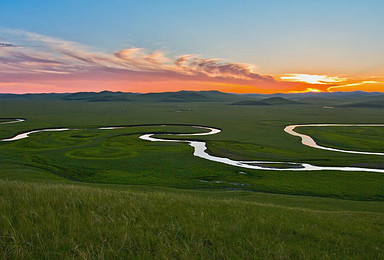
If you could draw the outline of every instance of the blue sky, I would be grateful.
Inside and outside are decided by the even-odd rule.
[[[296,1],[292,0],[236,1],[130,1],[117,0],[109,1],[90,0],[44,1],[40,0],[28,1],[8,1],[0,0],[0,29],[18,29],[86,45],[92,50],[112,53],[127,48],[135,47],[153,51],[158,49],[171,58],[186,54],[196,54],[208,58],[220,58],[233,62],[254,64],[258,72],[264,74],[286,74],[299,73],[337,75],[351,77],[358,76],[365,77],[381,75],[384,71],[384,55],[382,50],[384,39],[384,1],[372,0]],[[3,37],[0,33],[0,41],[8,41]]]

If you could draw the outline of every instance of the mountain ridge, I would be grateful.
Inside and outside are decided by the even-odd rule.
[[[124,92],[118,91],[116,92],[105,90],[98,92],[85,92],[63,93],[38,93],[34,94],[30,93],[24,94],[0,94],[0,99],[52,100],[93,102],[174,102],[178,103],[183,102],[226,102],[236,105],[269,105],[306,103],[324,105],[336,105],[342,107],[384,107],[381,103],[384,103],[384,93],[380,92],[366,92],[362,91],[344,92],[297,93],[280,93],[270,94],[250,93],[244,94],[220,92],[216,90],[202,91],[189,91],[185,90],[173,92],[164,92],[142,93]]]

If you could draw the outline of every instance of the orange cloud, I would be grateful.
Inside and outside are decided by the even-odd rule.
[[[357,90],[370,91],[383,91],[384,82],[376,79],[355,79],[343,78],[336,76],[322,75],[300,74],[286,74],[279,77],[282,81],[287,82],[298,82],[304,84],[297,90],[288,91],[291,93],[295,93],[316,92],[325,91],[329,92],[338,91],[353,91]],[[307,85],[316,85],[316,88],[305,86]]]
[[[339,91],[353,91],[357,90],[374,91],[383,91],[384,87],[384,81],[368,80],[362,80],[364,81],[360,81],[341,85],[337,85],[328,87],[327,90],[328,92]]]

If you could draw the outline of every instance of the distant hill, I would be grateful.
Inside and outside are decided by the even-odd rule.
[[[270,97],[272,98],[267,98],[260,101],[265,102],[272,105],[276,105],[289,104],[300,104],[299,102],[291,100],[281,97]]]
[[[226,102],[239,100],[243,100],[245,98],[240,95],[228,93],[224,93],[219,91],[181,91],[177,92],[173,92],[153,93],[142,94],[136,98],[138,100],[143,101],[172,102]]]
[[[55,100],[60,99],[67,94],[53,93],[42,93],[40,94],[0,94],[0,99],[21,99],[40,100]]]
[[[211,91],[184,91],[172,92],[150,93],[133,93],[105,91],[97,92],[62,93],[58,94],[54,93],[48,94],[0,94],[0,99],[17,99],[40,100],[61,100],[74,101],[97,102],[231,102],[244,100],[246,97],[242,95],[230,93],[225,93],[213,90]]]
[[[82,92],[67,94],[61,98],[65,100],[79,101],[100,102],[121,101],[130,101],[138,94],[132,93],[115,92],[107,91],[104,91],[100,92]]]
[[[231,104],[234,105],[250,105],[254,106],[265,105],[285,105],[302,104],[300,103],[295,101],[280,97],[271,97],[269,98],[264,99],[260,100],[251,100],[241,101]]]
[[[379,96],[374,96],[362,97],[358,99],[353,100],[349,100],[349,102],[343,103],[338,105],[338,106],[343,107],[356,107],[379,108],[384,108],[384,95],[377,95]]]
[[[381,92],[370,92],[358,91],[344,92],[339,91],[335,92],[317,92],[295,93],[281,93],[271,94],[271,96],[278,96],[286,98],[292,98],[296,99],[307,98],[333,98],[337,99],[342,98],[352,98],[371,97],[383,95],[383,93]]]
[[[205,95],[203,93],[190,91],[180,91],[178,92],[174,92],[154,93],[142,94],[139,99],[143,100],[144,101],[150,101],[169,102],[203,102],[210,101],[210,99]]]
[[[257,101],[248,100],[244,100],[246,101],[241,101],[230,104],[233,105],[250,105],[254,106],[265,105],[272,105],[266,102],[255,100]]]
[[[362,107],[383,107],[384,101],[384,95],[380,92],[365,92],[361,91],[347,92],[335,92],[305,93],[287,94],[283,93],[269,94],[245,94],[225,93],[215,90],[210,91],[182,91],[174,92],[146,93],[114,92],[110,91],[92,92],[62,93],[23,94],[0,94],[0,99],[46,100],[84,101],[85,102],[227,102],[234,105],[251,105],[255,106],[264,105],[264,106],[273,105],[303,104],[303,103],[327,106]]]
[[[229,93],[225,93],[217,91],[186,91],[172,92],[150,93],[141,94],[139,93],[129,93],[117,92],[103,91],[98,93],[92,92],[80,92],[76,93],[68,94],[61,99],[68,100],[84,101],[93,102],[110,102],[115,101],[146,102],[223,102],[241,100],[244,98],[239,95]]]
[[[384,103],[380,102],[359,102],[361,103],[356,103],[340,105],[342,107],[360,107],[377,108],[384,108]]]

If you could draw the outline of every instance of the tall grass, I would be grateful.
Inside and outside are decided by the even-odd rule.
[[[384,221],[383,214],[373,213],[329,212],[282,207],[231,199],[206,198],[199,196],[153,191],[146,192],[136,191],[125,191],[66,184],[30,183],[7,181],[0,181],[0,259],[34,259],[69,259],[73,258],[94,259],[100,258],[161,259],[237,259],[267,258],[336,259],[354,258],[363,259],[379,259],[384,257]]]

